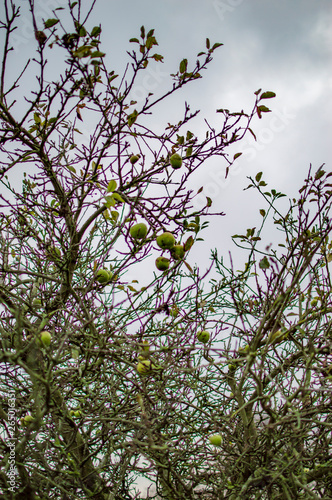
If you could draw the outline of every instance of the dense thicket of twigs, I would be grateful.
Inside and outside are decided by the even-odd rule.
[[[227,147],[241,140],[254,117],[270,110],[264,104],[274,93],[257,91],[251,113],[219,110],[224,121],[219,131],[210,126],[202,139],[189,128],[196,115],[186,102],[183,115],[175,125],[165,121],[162,134],[149,128],[149,117],[163,100],[200,77],[219,45],[208,42],[191,70],[185,58],[171,78],[170,90],[162,95],[149,95],[141,104],[130,99],[138,76],[150,66],[163,63],[154,33],[142,27],[138,38],[133,38],[128,67],[122,78],[105,66],[100,27],[91,26],[80,2],[74,2],[38,27],[33,1],[29,0],[31,24],[35,34],[35,51],[13,80],[7,70],[10,59],[15,57],[15,38],[20,29],[20,11],[11,0],[4,0],[3,51],[0,96],[1,203],[0,334],[0,498],[109,499],[120,500],[142,498],[137,485],[142,476],[151,481],[150,498],[179,499],[287,499],[332,498],[331,419],[332,362],[331,309],[330,175],[321,168],[310,174],[286,214],[277,209],[282,194],[267,188],[260,172],[250,184],[264,199],[261,228],[250,228],[245,235],[234,235],[234,242],[248,254],[245,269],[238,271],[226,265],[214,250],[210,264],[220,278],[209,280],[208,271],[202,276],[190,258],[190,248],[199,243],[211,214],[211,199],[200,211],[192,209],[195,194],[186,188],[188,179],[209,157],[222,156],[226,175],[239,154],[229,159]],[[186,251],[183,259],[177,259],[156,245],[156,237],[169,230]],[[264,225],[271,217],[279,231],[279,245],[266,247]],[[149,227],[146,238],[136,239],[130,236],[130,227],[141,221]],[[10,437],[15,439],[15,489],[10,485]],[[155,266],[155,258],[162,255],[170,259],[169,271],[161,272]],[[173,169],[169,158],[176,152],[184,159],[180,169]],[[196,338],[199,331],[208,330],[211,338],[204,344]],[[221,434],[221,446],[210,445],[209,435]],[[55,58],[61,75],[53,81],[50,76]],[[42,330],[51,333],[50,346],[40,340]],[[142,375],[136,368],[142,360],[150,369]],[[102,268],[108,271],[105,283],[98,274]],[[64,31],[70,19],[72,28]]]

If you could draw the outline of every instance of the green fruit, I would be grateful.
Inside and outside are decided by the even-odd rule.
[[[179,260],[183,258],[185,253],[183,245],[175,245],[171,250],[171,255],[174,260]]]
[[[46,331],[42,331],[40,334],[40,338],[41,344],[45,347],[49,347],[51,343],[52,338],[50,333]]]
[[[146,237],[148,230],[147,225],[143,223],[140,223],[136,224],[130,228],[130,234],[133,239],[139,239],[137,240],[143,239]]]
[[[170,157],[170,162],[171,166],[175,169],[177,169],[181,168],[182,164],[182,159],[181,157],[177,152]]]
[[[139,160],[140,156],[141,155],[132,155],[130,158],[130,163],[133,164],[134,164]]]
[[[145,375],[151,372],[154,367],[150,360],[145,359],[140,361],[139,362],[136,367],[137,371],[140,375]]]
[[[169,267],[170,263],[170,260],[167,258],[161,256],[156,259],[155,264],[158,270],[162,271],[166,271]]]
[[[21,418],[21,422],[23,426],[27,426],[34,421],[34,417],[30,415],[27,415],[23,418]]]
[[[197,333],[197,340],[202,343],[204,343],[204,344],[208,342],[210,338],[210,334],[209,332],[205,330],[206,331],[201,331]]]
[[[222,436],[220,434],[216,434],[209,437],[209,439],[210,443],[215,446],[221,446],[222,442]]]
[[[164,250],[173,248],[176,242],[174,236],[169,232],[164,232],[164,233],[160,235],[156,238],[156,242],[159,247]]]
[[[278,330],[270,334],[270,335],[268,338],[267,343],[270,344],[275,345],[280,343],[286,340],[288,335],[288,331],[283,328],[282,330]]]
[[[112,276],[112,274],[106,269],[100,269],[97,273],[97,280],[100,284],[104,284],[109,282]]]

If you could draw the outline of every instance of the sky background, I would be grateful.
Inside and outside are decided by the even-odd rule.
[[[226,107],[232,111],[251,111],[254,101],[254,92],[260,88],[273,91],[277,94],[276,98],[265,102],[273,111],[253,120],[252,127],[257,137],[256,144],[251,136],[238,143],[234,152],[243,152],[230,171],[229,177],[225,181],[223,174],[226,165],[219,159],[213,159],[194,175],[188,187],[196,190],[202,186],[206,195],[213,199],[213,212],[226,212],[226,217],[212,218],[209,228],[202,235],[208,243],[192,248],[191,263],[198,260],[202,267],[209,262],[210,248],[218,247],[223,255],[234,249],[230,239],[232,234],[245,232],[246,228],[258,225],[261,219],[257,211],[266,206],[254,190],[242,191],[249,183],[247,176],[263,171],[263,177],[268,185],[292,197],[297,195],[311,163],[315,172],[324,161],[328,170],[331,149],[332,79],[331,69],[332,57],[332,5],[330,0],[229,0],[168,0],[155,2],[151,0],[124,0],[120,2],[98,0],[88,26],[101,24],[103,28],[101,50],[107,52],[107,66],[121,75],[130,59],[125,51],[134,49],[128,41],[132,37],[139,37],[141,24],[148,30],[154,28],[159,45],[155,50],[164,56],[164,63],[149,67],[138,79],[132,97],[141,103],[149,91],[160,96],[172,86],[169,74],[177,71],[180,61],[185,57],[194,66],[198,52],[205,50],[206,36],[212,43],[219,42],[225,44],[215,51],[213,61],[201,79],[187,86],[166,102],[151,116],[150,127],[157,127],[164,121],[176,122],[182,117],[185,100],[190,104],[191,110],[200,109],[200,113],[191,126],[191,130],[202,137],[206,130],[205,117],[217,130],[221,120],[215,109]],[[13,71],[17,70],[17,63],[29,56],[36,43],[31,29],[27,1],[19,2],[22,9],[21,24],[15,34]],[[42,20],[53,16],[50,10],[67,5],[67,0],[35,0],[35,12],[42,28]],[[83,0],[83,6],[87,9],[92,2]],[[56,53],[53,68],[56,76]]]
[[[267,208],[254,190],[242,191],[249,183],[247,177],[261,171],[270,189],[274,188],[292,197],[297,195],[312,162],[314,172],[326,161],[326,169],[331,170],[332,50],[332,0],[158,0],[124,0],[118,1],[98,0],[89,22],[90,27],[101,24],[103,29],[100,49],[106,51],[108,68],[121,75],[130,59],[125,51],[134,49],[128,40],[133,37],[139,37],[141,24],[148,30],[154,28],[159,45],[156,51],[164,56],[164,64],[156,64],[154,70],[148,68],[149,79],[143,71],[134,89],[133,98],[140,101],[150,92],[160,96],[173,85],[169,74],[177,71],[181,60],[186,57],[191,65],[195,64],[197,53],[205,49],[205,39],[225,44],[214,53],[214,59],[201,79],[187,86],[159,108],[159,112],[151,116],[150,128],[159,127],[162,121],[176,122],[182,118],[185,100],[190,104],[192,110],[201,109],[191,128],[196,134],[202,136],[206,130],[205,118],[217,129],[222,120],[215,110],[224,107],[234,111],[251,111],[255,99],[254,92],[260,88],[275,91],[277,98],[266,102],[273,112],[253,120],[252,127],[258,139],[256,144],[250,137],[237,144],[236,151],[244,152],[231,169],[227,181],[222,174],[226,165],[219,159],[213,159],[195,174],[188,187],[196,190],[202,186],[206,195],[212,198],[214,212],[226,212],[226,217],[211,219],[209,228],[202,234],[206,241],[193,246],[189,261],[192,265],[198,261],[202,274],[209,261],[210,249],[216,247],[226,258],[229,250],[238,255],[231,241],[231,234],[240,233],[260,223],[259,208]],[[36,47],[26,0],[16,3],[22,7],[21,24],[15,33],[14,56],[8,66],[14,75]],[[35,0],[35,10],[42,28],[42,21],[54,16],[50,10],[67,5],[67,0]],[[274,238],[272,229],[264,240],[267,245]],[[51,62],[57,75],[56,54]],[[83,0],[83,5],[88,7],[92,2]],[[279,205],[287,206],[286,198]],[[0,10],[3,16],[3,5]]]

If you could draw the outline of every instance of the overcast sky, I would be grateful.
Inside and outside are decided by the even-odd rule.
[[[259,222],[258,208],[263,208],[262,200],[252,190],[243,192],[243,188],[249,184],[246,176],[263,171],[265,180],[273,187],[295,197],[311,162],[315,171],[324,161],[330,170],[330,147],[332,103],[331,97],[332,5],[330,0],[158,0],[124,0],[118,1],[98,0],[88,26],[101,24],[103,29],[101,49],[107,51],[107,62],[110,69],[121,72],[129,60],[126,51],[133,48],[128,39],[139,35],[141,24],[148,30],[154,28],[159,45],[158,52],[164,56],[164,63],[148,69],[149,79],[143,71],[134,89],[133,98],[141,101],[150,91],[159,96],[172,85],[169,74],[178,70],[179,63],[185,56],[193,66],[198,52],[205,49],[205,40],[208,36],[212,43],[219,42],[225,44],[215,52],[213,61],[201,79],[187,86],[159,110],[164,121],[181,120],[185,99],[195,109],[202,110],[191,129],[198,133],[206,133],[205,117],[216,129],[221,120],[215,109],[225,107],[233,111],[250,111],[254,101],[254,91],[260,88],[276,92],[277,98],[266,102],[273,112],[264,115],[262,120],[255,119],[252,126],[257,136],[257,144],[249,137],[235,147],[244,153],[234,165],[227,180],[220,174],[225,166],[219,158],[212,161],[194,175],[189,187],[196,189],[203,185],[205,194],[212,198],[214,212],[224,211],[227,215],[221,219],[211,221],[209,229],[205,231],[207,246],[193,248],[192,261],[198,256],[208,262],[209,248],[218,246],[225,255],[231,247],[230,235],[241,232]],[[22,24],[16,34],[14,67],[30,53],[36,42],[28,27],[27,1],[22,1]],[[68,0],[35,0],[35,10],[38,19],[52,17],[50,9],[66,5]],[[151,119],[151,126],[158,126],[161,117],[155,114]],[[83,5],[88,7],[92,2],[83,0]]]

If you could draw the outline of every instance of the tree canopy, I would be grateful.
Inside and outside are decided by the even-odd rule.
[[[285,195],[268,186],[261,171],[251,179],[248,187],[262,197],[261,224],[233,237],[234,243],[246,253],[246,266],[238,271],[213,249],[210,268],[201,273],[190,257],[191,247],[203,244],[204,232],[211,217],[221,217],[223,213],[214,213],[210,197],[203,208],[193,209],[195,196],[204,192],[204,185],[196,193],[188,188],[188,180],[209,158],[222,157],[226,176],[241,153],[228,153],[247,134],[255,135],[251,122],[270,111],[266,103],[276,95],[270,90],[254,92],[251,111],[218,109],[223,122],[218,130],[206,122],[206,134],[200,138],[193,129],[197,114],[186,102],[177,123],[162,122],[162,133],[150,128],[149,119],[164,100],[202,77],[220,43],[207,42],[193,66],[184,58],[171,76],[169,90],[161,95],[149,94],[141,104],[130,98],[138,75],[152,65],[163,64],[154,30],[141,27],[137,36],[131,39],[127,66],[122,76],[106,66],[101,27],[90,25],[90,12],[85,12],[81,0],[54,10],[53,17],[38,23],[33,0],[29,2],[36,52],[19,68],[16,79],[7,73],[20,23],[20,9],[12,0],[4,0],[5,17],[1,22],[3,47],[0,89],[1,138],[0,195],[0,344],[0,498],[129,500],[143,498],[139,485],[143,477],[150,483],[148,498],[179,499],[312,499],[332,497],[331,420],[332,361],[331,356],[331,174],[322,167],[310,170],[296,198],[291,198],[285,211],[279,204]],[[279,240],[270,244],[265,232],[268,221],[273,221]],[[61,70],[54,80],[54,59]],[[81,126],[92,131],[82,135]]]

